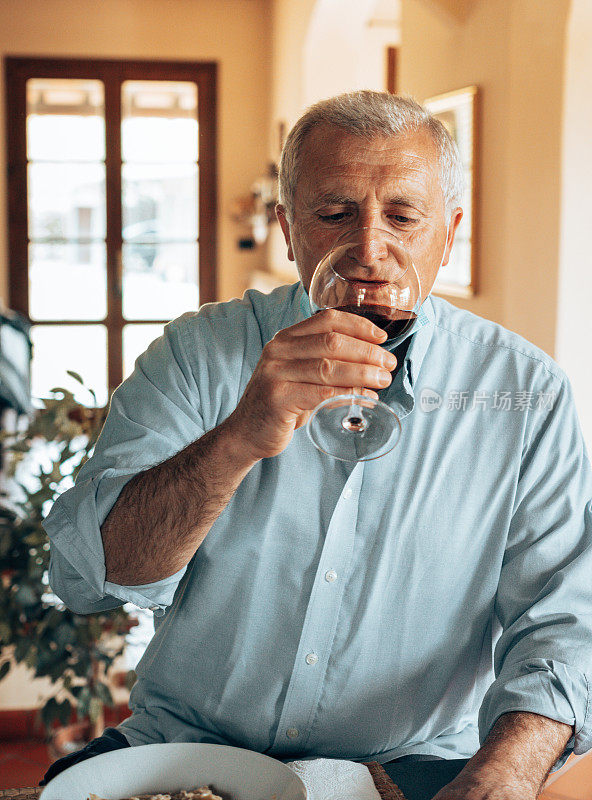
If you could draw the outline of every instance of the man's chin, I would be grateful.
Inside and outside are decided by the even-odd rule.
[[[312,280],[312,275],[308,275],[303,274],[302,270],[296,264],[299,279],[303,286],[307,294],[309,293],[310,287]]]

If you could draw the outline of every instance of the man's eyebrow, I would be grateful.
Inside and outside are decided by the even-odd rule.
[[[425,212],[426,209],[425,202],[419,195],[406,194],[404,195],[397,195],[387,198],[386,203],[389,205],[403,206],[416,209],[421,212]]]
[[[314,199],[317,204],[336,205],[352,205],[357,203],[356,199],[343,195],[339,195],[332,192],[328,192],[321,195]]]
[[[425,201],[419,195],[409,194],[399,194],[386,198],[386,204],[393,206],[402,206],[415,209],[422,213],[426,212]],[[333,205],[338,206],[357,205],[358,201],[350,196],[338,194],[334,192],[327,192],[315,198],[314,201],[315,205]]]

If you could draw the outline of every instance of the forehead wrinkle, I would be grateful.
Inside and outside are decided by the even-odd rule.
[[[364,158],[357,159],[350,156],[339,159],[329,157],[324,159],[320,164],[315,164],[314,177],[326,174],[331,175],[341,172],[346,172],[361,176],[366,176],[369,170],[378,170],[379,173],[392,172],[404,177],[408,174],[429,175],[432,171],[432,166],[428,160],[422,157],[413,158],[411,153],[409,157],[393,159],[391,163],[383,158],[371,159],[366,153]]]
[[[342,137],[336,141],[328,142],[326,147],[319,147],[317,151],[322,154],[321,166],[317,163],[315,167],[322,170],[361,168],[365,170],[369,167],[390,168],[405,170],[419,170],[423,172],[430,172],[434,167],[439,170],[439,158],[434,151],[435,159],[426,154],[417,152],[411,145],[408,149],[401,149],[400,142],[387,140],[384,146],[380,146],[380,140],[369,142],[361,141],[356,137]],[[312,148],[305,152],[304,162],[306,162],[311,153]]]

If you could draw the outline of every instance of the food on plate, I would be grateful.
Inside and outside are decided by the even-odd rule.
[[[147,794],[135,795],[128,798],[123,798],[120,800],[223,800],[220,796],[214,793],[211,787],[203,786],[190,790],[181,790],[177,792],[168,792],[152,794]],[[96,795],[91,793],[88,800],[104,800]]]

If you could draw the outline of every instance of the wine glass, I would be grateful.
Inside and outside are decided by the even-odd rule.
[[[339,237],[332,248],[320,261],[314,273],[309,290],[309,299],[313,313],[328,309],[337,309],[365,317],[387,332],[388,338],[384,344],[395,344],[413,325],[422,302],[420,280],[409,253],[401,241],[391,232],[376,228],[362,227],[355,230],[349,230]],[[315,408],[307,424],[308,435],[317,448],[341,461],[363,461],[379,458],[394,448],[400,436],[401,426],[396,412],[383,402],[361,394],[361,390],[354,387],[349,393],[329,398]]]

